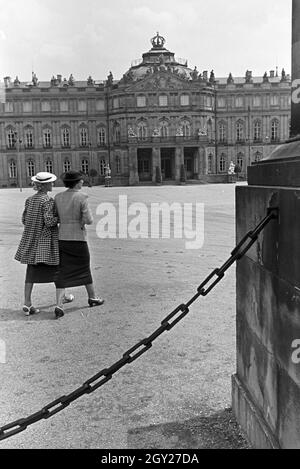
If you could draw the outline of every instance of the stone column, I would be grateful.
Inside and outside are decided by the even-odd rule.
[[[161,168],[161,159],[160,148],[156,147],[153,147],[152,150],[152,182],[156,183],[156,168],[157,166]]]
[[[292,7],[292,74],[292,103],[291,126],[291,137],[300,136],[300,0],[293,0]]]
[[[137,148],[135,147],[130,147],[129,150],[129,185],[136,185],[139,183],[138,168],[137,152]]]
[[[179,146],[175,148],[175,180],[176,182],[180,182],[181,165],[184,164],[184,154],[183,147],[181,146]]]

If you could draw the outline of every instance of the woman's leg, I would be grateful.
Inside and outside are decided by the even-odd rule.
[[[65,288],[56,288],[56,303],[59,308],[63,309],[63,301],[65,294]]]
[[[96,296],[93,283],[90,284],[86,285],[85,284],[86,291],[87,289],[88,297],[89,298],[96,298]]]
[[[104,301],[101,297],[96,296],[93,283],[90,284],[86,285],[85,285],[88,295],[88,302],[90,306],[94,306],[101,305],[105,302]]]
[[[31,283],[25,283],[24,292],[24,305],[30,307],[32,303],[31,302],[31,297],[33,286],[35,284]]]

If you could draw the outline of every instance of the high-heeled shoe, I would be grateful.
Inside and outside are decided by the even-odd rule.
[[[40,310],[31,305],[32,306],[29,306],[23,305],[23,311],[25,315],[25,316],[29,316],[34,314],[38,314],[40,311]]]
[[[54,311],[56,319],[58,319],[64,316],[64,313],[63,309],[57,306],[56,306]]]
[[[89,306],[91,307],[101,305],[104,303],[104,299],[100,298],[89,298],[88,301]]]
[[[75,298],[73,294],[65,294],[63,298],[63,304],[69,303],[74,301],[74,297]]]

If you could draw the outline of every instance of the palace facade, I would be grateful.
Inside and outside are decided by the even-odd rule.
[[[39,171],[50,171],[59,176],[70,169],[80,170],[88,175],[93,184],[104,184],[105,166],[110,165],[113,185],[131,185],[155,183],[161,177],[163,183],[178,182],[185,177],[187,181],[202,183],[227,181],[228,168],[232,162],[240,168],[240,177],[246,177],[247,168],[251,163],[267,156],[279,144],[289,138],[291,97],[291,80],[283,69],[279,76],[277,71],[266,72],[263,77],[254,77],[249,69],[243,77],[235,77],[231,73],[225,78],[215,77],[214,72],[198,72],[197,68],[191,69],[185,60],[179,59],[164,47],[165,39],[158,34],[151,40],[152,48],[142,56],[141,60],[134,62],[120,80],[114,80],[111,72],[105,81],[95,81],[90,77],[85,81],[75,81],[72,75],[67,80],[58,75],[47,82],[39,82],[34,73],[29,83],[4,78],[4,98],[0,106],[0,187],[29,186],[32,175]]]

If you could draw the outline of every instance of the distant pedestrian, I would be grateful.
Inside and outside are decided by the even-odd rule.
[[[57,179],[55,175],[47,172],[40,172],[31,178],[33,183],[33,188],[38,192],[25,200],[25,208],[22,215],[22,222],[24,226],[23,234],[15,256],[15,259],[23,264],[27,264],[24,292],[24,301],[23,312],[28,316],[39,312],[39,310],[32,305],[31,296],[34,283],[53,283],[59,263],[58,232],[57,224],[58,218],[54,211],[54,200],[48,196],[48,192],[52,191],[53,182]],[[72,301],[72,295],[63,299],[64,302]]]
[[[82,173],[72,170],[65,173],[63,177],[63,181],[67,190],[59,193],[55,196],[55,203],[59,218],[59,247],[60,263],[58,275],[56,279],[57,297],[57,304],[55,310],[56,319],[64,315],[63,304],[64,293],[66,287],[72,287],[84,285],[88,295],[88,302],[89,306],[95,306],[104,304],[104,300],[96,296],[93,283],[90,267],[90,256],[87,241],[87,234],[85,226],[93,223],[93,219],[91,211],[88,204],[88,196],[81,192],[83,181]]]

